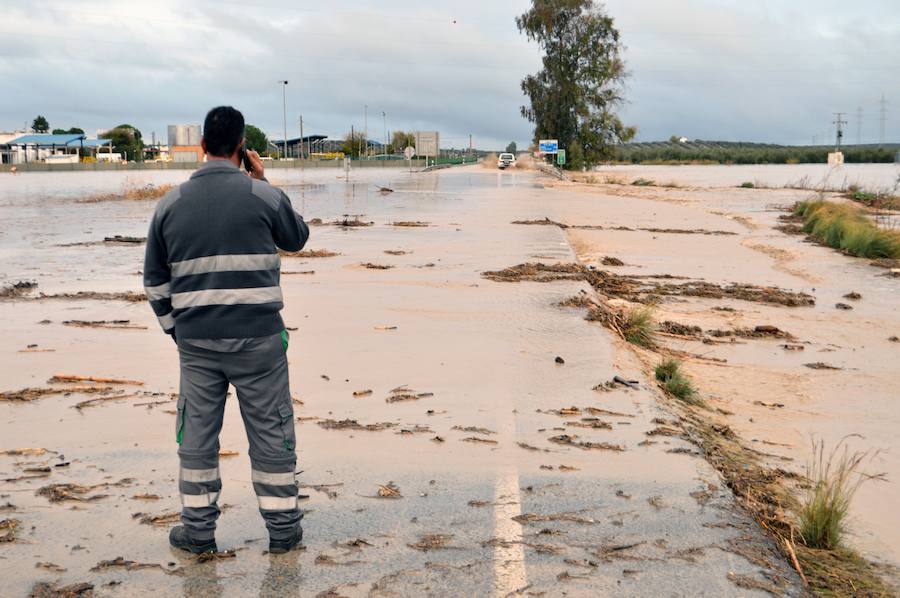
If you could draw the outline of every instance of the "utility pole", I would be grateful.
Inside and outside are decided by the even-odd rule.
[[[354,127],[355,126],[351,125],[351,134],[349,148],[350,146],[350,159],[352,159],[352,154],[353,146],[355,142],[355,132]]]
[[[285,80],[281,80],[277,83],[282,84],[283,90],[283,118],[284,150],[283,157],[287,159],[287,146],[288,142],[287,139],[286,116],[286,87],[289,81]]]
[[[879,149],[881,149],[885,142],[885,138],[887,115],[887,101],[883,93],[880,102],[880,126]]]
[[[857,120],[857,137],[856,141],[857,145],[862,145],[862,126],[863,108],[859,105],[856,112]]]
[[[473,144],[472,135],[470,132],[469,137],[469,154],[471,155],[473,152]]]
[[[842,126],[848,123],[844,120],[842,118],[844,114],[843,112],[836,112],[835,115],[835,119],[832,123],[836,125],[836,141],[835,152],[840,151],[841,143],[843,136],[843,131]]]
[[[364,107],[364,127],[365,149],[365,154],[367,160],[368,158],[368,139],[367,116],[367,103]]]
[[[386,113],[382,110],[383,122],[383,126],[384,142],[382,150],[382,154],[386,155],[387,147],[387,140],[386,117]]]
[[[302,153],[303,148],[304,128],[303,124],[303,120],[302,113],[299,118],[300,132],[300,150],[301,148],[300,156],[301,160],[303,157],[303,151]]]

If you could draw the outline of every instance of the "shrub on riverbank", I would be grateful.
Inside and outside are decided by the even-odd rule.
[[[803,230],[821,243],[855,256],[869,258],[900,258],[900,231],[880,229],[859,207],[848,204],[841,204],[821,200],[797,202],[794,207],[793,214],[803,219]]]
[[[845,445],[840,453],[842,442],[825,458],[824,442],[817,442],[814,446],[813,459],[808,471],[807,476],[811,484],[799,513],[801,534],[806,545],[811,548],[834,550],[842,547],[850,505],[853,497],[863,482],[872,479],[881,479],[881,476],[868,476],[859,470],[868,453],[858,452],[850,453]]]
[[[663,388],[672,395],[686,402],[693,404],[698,404],[703,403],[699,399],[693,385],[682,373],[680,369],[681,365],[680,362],[674,359],[666,359],[656,366],[654,371],[656,379],[660,382]]]
[[[646,307],[636,307],[625,314],[624,322],[621,327],[624,338],[629,342],[643,347],[648,348],[653,346],[653,335],[655,331],[655,325],[652,308]]]

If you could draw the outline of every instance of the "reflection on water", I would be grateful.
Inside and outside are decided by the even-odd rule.
[[[690,186],[717,187],[736,187],[748,181],[759,187],[790,187],[842,189],[855,185],[872,190],[889,190],[897,187],[900,176],[900,164],[847,164],[840,167],[833,167],[823,164],[800,164],[796,165],[765,165],[655,166],[619,165],[598,167],[599,172],[627,178],[645,177],[662,184],[672,182]]]

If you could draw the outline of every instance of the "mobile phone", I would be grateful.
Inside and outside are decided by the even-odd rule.
[[[242,145],[240,150],[239,155],[240,160],[244,167],[247,172],[252,172],[253,168],[247,152],[246,146]]]

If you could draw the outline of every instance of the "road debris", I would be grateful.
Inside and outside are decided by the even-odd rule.
[[[116,482],[104,483],[88,486],[71,483],[60,483],[48,485],[41,488],[36,491],[36,495],[45,497],[51,502],[75,501],[80,502],[89,502],[108,497],[110,495],[104,494],[95,494],[88,497],[88,494],[100,489],[107,489],[111,487],[121,487],[129,485],[135,481],[131,478],[124,478]]]
[[[126,559],[121,556],[119,556],[114,559],[101,561],[89,570],[92,572],[100,572],[111,569],[120,568],[129,571],[148,569],[157,569],[171,575],[181,573],[181,568],[173,570],[167,569],[162,565],[157,563],[143,563]]]
[[[374,222],[370,221],[364,221],[359,218],[363,215],[345,215],[342,219],[337,220],[327,223],[330,225],[345,228],[349,228],[368,227],[374,225]],[[319,220],[319,224],[321,224],[321,220]],[[310,221],[310,225],[314,222]]]
[[[180,522],[181,514],[179,511],[171,511],[153,515],[138,512],[131,515],[133,519],[139,519],[139,523],[159,527],[167,527],[173,524]]]
[[[47,383],[63,383],[90,382],[108,384],[144,386],[144,382],[135,380],[89,376],[74,375],[56,374],[49,379]]]
[[[835,366],[822,362],[813,362],[815,363],[810,363],[802,364],[807,368],[819,370],[842,370],[843,368]]]
[[[92,407],[107,401],[114,401],[126,399],[140,398],[141,395],[131,394],[132,395],[122,394],[117,395],[101,396],[82,401],[71,407],[80,410],[88,407]]]
[[[63,573],[68,570],[54,563],[50,562],[35,562],[35,568],[44,569],[51,572],[56,573]]]
[[[293,251],[295,252],[279,250],[279,255],[283,257],[310,258],[323,258],[334,257],[342,254],[324,249],[314,249],[310,250],[309,250]]]
[[[107,393],[116,390],[110,386],[75,386],[73,387],[34,387],[26,388],[16,391],[0,392],[0,402],[4,401],[17,402],[27,402],[36,400],[51,395],[60,395],[69,396],[73,394]]]
[[[214,561],[218,561],[236,558],[237,554],[237,550],[227,550],[223,551],[202,553],[196,556],[196,563],[204,563]]]
[[[463,427],[458,425],[455,425],[450,429],[464,432],[485,435],[491,435],[496,434],[496,432],[483,427],[471,426],[467,426]]]
[[[419,393],[411,389],[404,385],[404,386],[397,387],[389,391],[389,396],[384,400],[388,403],[392,403],[417,400],[433,396],[433,393],[429,392],[423,392]]]
[[[365,431],[379,431],[396,427],[398,424],[391,422],[384,422],[369,424],[360,424],[357,420],[351,419],[338,420],[330,419],[323,419],[316,422],[321,427],[328,430],[342,430]]]
[[[618,375],[616,375],[612,378],[614,382],[628,387],[636,390],[639,389],[639,381],[635,380],[629,380],[625,379]]]
[[[416,543],[407,544],[409,547],[420,551],[427,552],[432,550],[456,548],[447,545],[454,535],[446,534],[423,534]]]
[[[582,441],[578,440],[579,436],[562,434],[548,439],[548,441],[557,444],[571,446],[585,450],[605,450],[621,452],[625,450],[624,446],[603,442],[598,442]]]
[[[359,495],[365,498],[392,499],[399,499],[403,497],[399,487],[394,482],[390,481],[384,485],[378,485],[378,492],[374,495]]]
[[[0,287],[0,299],[14,299],[22,297],[29,294],[38,286],[37,282],[31,281],[19,281],[17,282]]]
[[[368,262],[359,264],[363,268],[377,270],[385,270],[394,268],[394,265],[379,264]]]
[[[392,226],[397,227],[426,227],[430,226],[430,222],[418,221],[396,221],[391,223]]]
[[[147,326],[131,324],[129,320],[97,320],[93,321],[79,320],[66,320],[61,323],[66,326],[85,328],[125,329],[146,330]]]
[[[42,456],[48,453],[56,454],[56,451],[49,450],[44,448],[18,448],[16,449],[12,449],[0,450],[0,455],[15,456]]]
[[[91,598],[93,594],[94,585],[86,582],[76,583],[64,586],[53,583],[45,582],[38,582],[32,588],[28,598]]]
[[[371,389],[366,389],[364,390],[355,391],[352,393],[354,397],[359,397],[368,396],[374,393]]]
[[[466,442],[484,444],[497,445],[498,443],[496,440],[486,439],[474,436],[465,438],[459,440],[462,442]]]
[[[552,452],[548,449],[542,448],[537,447],[521,441],[516,443],[519,447],[529,451],[536,452],[543,452],[547,453]]]
[[[549,264],[530,262],[497,271],[484,271],[481,276],[497,282],[519,282],[523,281],[548,282],[559,280],[584,281],[591,285],[601,295],[623,299],[636,303],[652,303],[662,296],[686,296],[719,299],[730,298],[793,307],[815,305],[815,298],[805,293],[789,291],[775,287],[768,287],[739,283],[723,285],[702,281],[691,281],[680,283],[665,283],[593,269],[578,263],[563,263]]]
[[[16,531],[21,522],[19,520],[12,518],[8,518],[0,520],[0,544],[7,543],[11,543],[16,541]]]
[[[299,488],[308,488],[324,494],[331,500],[338,498],[339,494],[334,488],[343,487],[343,482],[327,484],[301,484]]]

